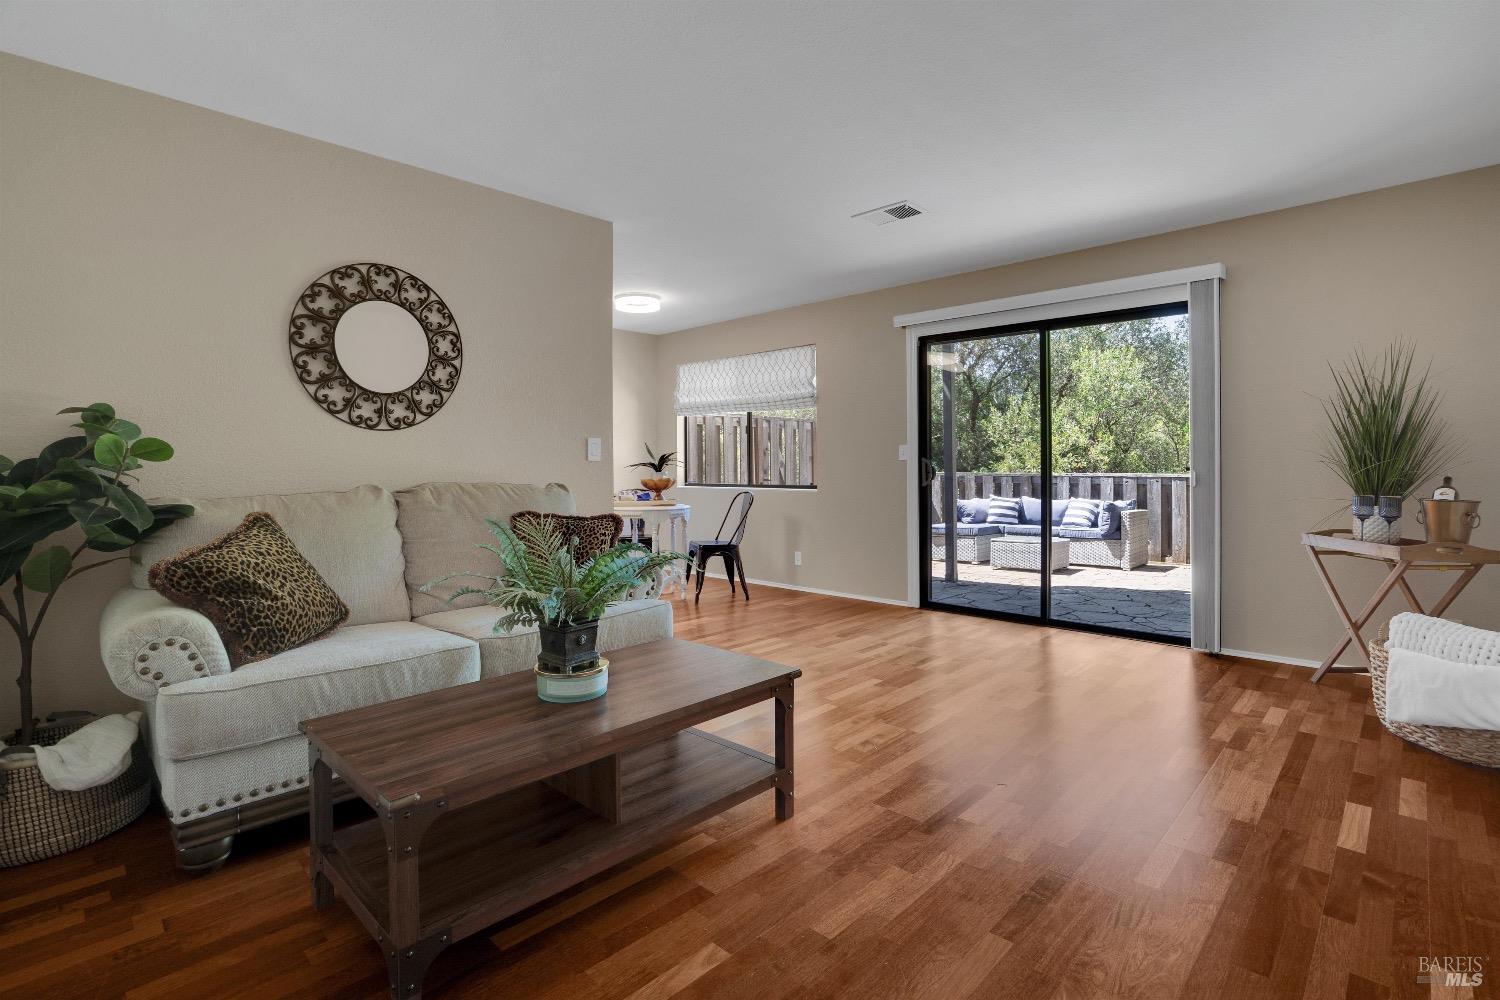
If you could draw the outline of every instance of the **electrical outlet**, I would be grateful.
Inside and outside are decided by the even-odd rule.
[[[800,550],[794,550],[793,558],[794,566],[802,566],[802,554]]]
[[[903,444],[898,446],[898,460],[903,461],[908,461],[908,445]]]
[[[587,440],[587,460],[591,462],[597,462],[602,460],[602,439],[598,437],[589,437]]]

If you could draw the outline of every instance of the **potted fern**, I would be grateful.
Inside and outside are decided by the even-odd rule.
[[[541,647],[535,671],[538,695],[543,701],[563,703],[586,701],[605,695],[608,681],[608,661],[598,654],[597,637],[599,622],[608,606],[625,598],[632,588],[675,560],[688,558],[677,551],[652,554],[642,546],[623,542],[590,557],[578,558],[556,518],[519,519],[512,528],[490,519],[485,520],[497,544],[480,546],[498,557],[503,571],[495,576],[461,572],[424,585],[424,593],[454,578],[470,577],[488,581],[488,586],[460,586],[447,600],[475,593],[503,612],[495,623],[494,633],[508,633],[522,627],[537,626]]]
[[[1335,394],[1322,401],[1330,426],[1322,460],[1352,491],[1353,537],[1383,543],[1400,541],[1399,521],[1404,501],[1459,454],[1448,426],[1438,416],[1440,397],[1428,384],[1430,368],[1413,373],[1415,350],[1411,344],[1396,343],[1371,359],[1358,351],[1341,369],[1330,366]]]

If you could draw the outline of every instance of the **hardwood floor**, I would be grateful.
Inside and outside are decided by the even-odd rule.
[[[795,819],[776,825],[770,794],[740,805],[661,850],[445,952],[429,974],[430,996],[615,1000],[678,997],[819,998],[1328,997],[1491,997],[1500,967],[1500,775],[1455,764],[1390,737],[1371,713],[1366,679],[1339,675],[1313,687],[1305,669],[1203,657],[1180,648],[756,588],[748,605],[711,580],[699,607],[677,605],[678,634],[802,667],[797,696],[798,806]],[[0,872],[0,997],[383,997],[386,969],[376,946],[343,905],[316,913],[309,904],[305,821],[247,834],[220,873],[192,880],[173,869],[164,819],[154,814],[102,843],[49,862]],[[1478,956],[1486,966],[1479,988],[1419,984],[1418,956]],[[771,747],[769,703],[714,727],[764,751]]]

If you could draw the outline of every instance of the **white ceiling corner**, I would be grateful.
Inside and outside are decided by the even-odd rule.
[[[251,2],[5,2],[0,5],[0,48],[28,57],[611,220],[615,231],[615,291],[657,291],[664,305],[656,315],[614,315],[619,328],[663,333],[768,310],[1295,205],[1500,162],[1500,3],[1231,3],[1081,2],[683,3],[654,0],[608,3]],[[850,216],[905,198],[923,207],[924,216],[875,228]]]

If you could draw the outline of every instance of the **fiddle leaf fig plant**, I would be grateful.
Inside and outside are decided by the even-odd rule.
[[[65,583],[83,573],[127,557],[121,554],[80,562],[86,552],[119,553],[171,523],[192,514],[194,508],[180,504],[151,505],[134,491],[135,473],[147,462],[164,462],[173,456],[173,448],[160,438],[143,437],[139,425],[118,417],[109,403],[62,409],[60,415],[77,415],[76,434],[54,441],[34,457],[15,461],[0,454],[0,581],[13,581],[9,602],[0,591],[0,617],[16,634],[20,652],[21,744],[33,743],[34,725],[31,685],[35,640],[56,594]],[[76,526],[83,536],[71,544],[45,544],[58,534]]]

